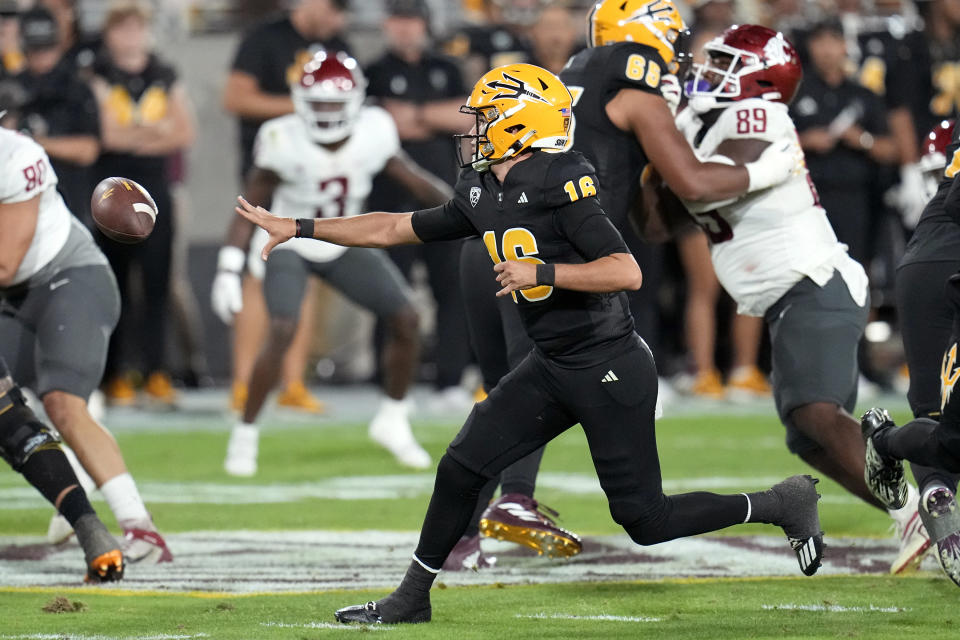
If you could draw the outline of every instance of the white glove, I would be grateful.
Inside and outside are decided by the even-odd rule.
[[[686,139],[692,143],[703,124],[699,114],[693,109],[688,106],[679,111],[675,117],[675,123],[677,128]]]
[[[661,77],[660,88],[662,97],[665,99],[672,114],[676,116],[678,107],[683,93],[681,85],[677,77],[672,74],[666,74]]]
[[[763,152],[758,159],[745,165],[749,175],[749,182],[748,193],[768,188],[785,181],[804,166],[803,161],[803,153],[795,137],[785,137],[769,145]]]
[[[245,259],[245,253],[240,248],[228,245],[221,248],[218,254],[218,270],[212,285],[211,296],[211,303],[214,313],[226,324],[232,324],[234,315],[242,310],[242,282],[241,275]]]
[[[927,203],[936,192],[936,186],[934,186],[932,193],[926,183],[922,170],[918,164],[901,165],[900,172],[900,183],[895,189],[891,203],[898,209],[905,226],[911,230],[915,227]]]

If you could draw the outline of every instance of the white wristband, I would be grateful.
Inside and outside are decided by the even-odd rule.
[[[225,245],[219,249],[217,267],[218,271],[225,271],[235,273],[242,273],[246,258],[245,252],[238,247],[230,245]]]

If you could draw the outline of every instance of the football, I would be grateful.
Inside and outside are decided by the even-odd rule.
[[[119,243],[130,244],[141,242],[149,236],[153,229],[158,212],[155,202],[147,190],[134,181],[121,177],[111,177],[103,180],[96,186],[91,199],[91,210],[93,219],[100,231],[109,238]]]

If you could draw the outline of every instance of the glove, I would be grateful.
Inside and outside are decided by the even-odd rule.
[[[211,298],[211,303],[214,313],[226,324],[232,324],[234,315],[242,310],[242,284],[241,275],[245,259],[245,253],[240,248],[228,245],[221,248],[218,254],[218,270],[212,285]]]
[[[797,172],[804,166],[803,153],[795,137],[785,137],[769,145],[763,152],[758,159],[745,165],[749,175],[749,183],[748,192],[765,189],[783,182]]]
[[[693,109],[688,106],[679,111],[675,117],[675,123],[677,128],[687,140],[692,142],[702,126],[703,123],[698,113]]]
[[[678,107],[683,93],[681,85],[677,77],[672,74],[667,74],[662,76],[660,86],[661,94],[667,103],[672,115],[676,116]]]
[[[907,164],[900,167],[900,182],[898,186],[891,190],[891,197],[887,202],[896,208],[900,213],[902,221],[907,228],[914,229],[928,201],[936,192],[936,184],[932,185],[932,189],[927,186],[925,178],[919,164]]]

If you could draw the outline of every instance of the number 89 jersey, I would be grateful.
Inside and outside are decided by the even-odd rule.
[[[331,150],[312,141],[306,126],[299,116],[291,114],[265,122],[258,132],[254,149],[254,166],[277,173],[281,181],[274,193],[271,209],[276,216],[296,218],[327,218],[353,216],[362,213],[375,176],[400,149],[398,134],[391,116],[379,107],[368,106],[362,108],[350,135],[340,147]],[[324,262],[339,257],[347,248],[306,238],[291,240],[277,248],[293,250],[306,259],[316,262]],[[259,228],[252,243],[255,247],[267,234]]]
[[[737,303],[740,314],[759,316],[806,275],[822,287],[832,276],[835,268],[841,272],[855,301],[863,305],[866,278],[860,265],[847,256],[845,245],[839,243],[818,198],[802,157],[798,156],[797,166],[792,176],[778,185],[723,202],[684,204],[711,239],[711,256],[719,281]],[[797,135],[786,105],[756,98],[721,104],[721,108],[709,111],[701,117],[709,124],[680,127],[701,161],[731,161],[718,154],[718,149],[725,140],[751,139],[773,142]]]

